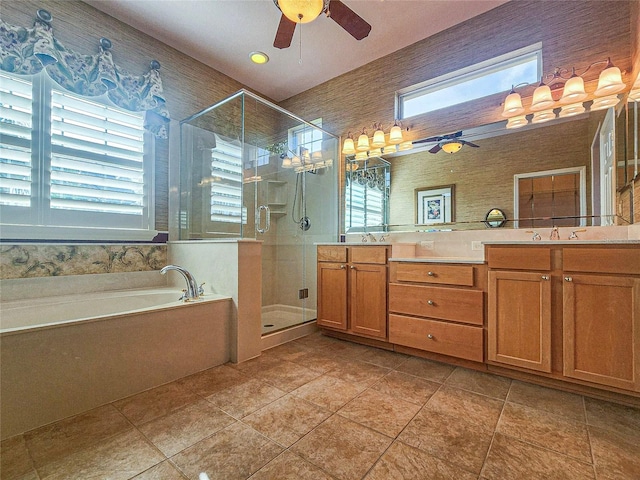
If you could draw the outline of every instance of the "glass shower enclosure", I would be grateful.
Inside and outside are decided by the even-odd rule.
[[[181,134],[179,232],[180,240],[229,239],[254,239],[262,241],[262,331],[264,335],[314,320],[316,316],[316,242],[335,241],[338,233],[338,198],[339,138],[323,130],[320,119],[308,122],[246,90],[241,91],[182,121]]]

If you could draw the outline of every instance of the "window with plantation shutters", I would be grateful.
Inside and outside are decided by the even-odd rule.
[[[350,186],[350,194],[346,195],[346,229],[370,226],[378,226],[385,224],[384,205],[384,193],[379,190],[367,187],[356,182],[352,182]]]
[[[218,222],[240,224],[243,220],[242,193],[242,151],[240,146],[228,141],[223,140],[220,136],[216,135],[216,146],[211,149],[211,179],[210,218],[212,222]]]
[[[38,227],[101,228],[121,231],[121,238],[132,238],[130,232],[135,230],[148,231],[153,229],[152,214],[152,165],[150,159],[151,136],[144,132],[144,116],[142,112],[132,112],[113,106],[107,99],[82,97],[56,88],[44,73],[31,77],[19,77],[0,72],[0,134],[0,211],[3,224]],[[37,233],[34,237],[25,232],[24,238],[38,238]]]

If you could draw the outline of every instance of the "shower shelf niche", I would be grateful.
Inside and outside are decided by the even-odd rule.
[[[274,180],[267,180],[267,204],[271,211],[271,215],[279,216],[286,215],[287,199],[288,190],[286,181]]]

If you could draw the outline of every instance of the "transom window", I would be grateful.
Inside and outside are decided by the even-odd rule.
[[[397,96],[397,118],[403,119],[437,110],[502,92],[509,91],[513,85],[524,83],[533,83],[539,81],[542,74],[542,56],[541,43],[509,53],[421,83],[398,91]]]
[[[25,227],[56,227],[125,229],[149,231],[153,229],[151,193],[152,177],[152,163],[150,158],[151,136],[144,132],[144,113],[132,112],[113,106],[109,100],[98,98],[88,98],[62,91],[43,73],[29,77],[19,77],[0,71],[0,210],[4,230],[6,224]],[[23,238],[42,238],[37,234],[23,229]],[[136,239],[131,235],[121,231],[121,238]]]

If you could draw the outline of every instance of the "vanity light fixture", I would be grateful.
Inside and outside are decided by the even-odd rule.
[[[386,144],[384,131],[382,129],[381,124],[374,124],[374,128],[375,130],[371,144],[372,147],[377,148],[383,148]]]
[[[365,129],[363,128],[362,132],[358,138],[356,149],[359,152],[368,151],[370,147],[369,140]]]
[[[364,158],[408,150],[413,148],[412,141],[404,141],[401,123],[397,119],[390,130],[388,137],[384,133],[382,123],[373,123],[374,132],[373,137],[369,139],[365,127],[359,136],[356,143],[350,131],[343,143],[342,152],[345,156],[354,155],[363,156],[359,154],[364,154]]]
[[[586,110],[582,103],[576,103],[572,104],[563,106],[558,114],[559,118],[564,118],[572,116],[578,115],[585,112]]]
[[[389,143],[392,144],[398,144],[402,142],[403,140],[403,136],[401,126],[397,123],[400,123],[396,120],[393,127],[391,129],[389,135]]]
[[[532,124],[543,123],[555,119],[556,115],[552,109],[547,109],[549,110],[544,110],[535,112],[531,120]]]
[[[640,74],[636,79],[628,96],[628,100],[629,99],[636,102],[640,101]]]
[[[590,111],[594,111],[608,108],[617,105],[620,101],[617,95],[613,94],[605,97],[600,97],[595,99],[590,107]]]
[[[506,126],[507,129],[513,129],[522,127],[526,125],[527,125],[528,121],[525,115],[518,115],[520,116],[516,116],[509,118],[509,119]]]
[[[343,144],[342,153],[346,155],[351,155],[356,153],[356,151],[354,141],[351,132],[349,132],[348,135]]]

